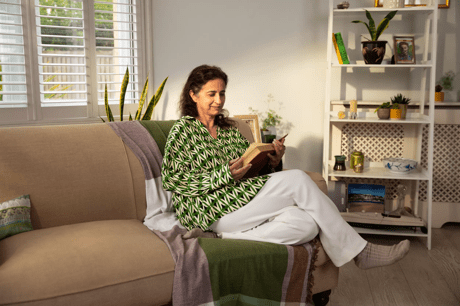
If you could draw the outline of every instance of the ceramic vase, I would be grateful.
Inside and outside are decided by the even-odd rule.
[[[401,119],[406,119],[407,110],[408,106],[407,104],[399,104],[399,108],[401,111]]]
[[[389,108],[385,109],[381,108],[377,110],[377,114],[379,119],[389,119],[390,115],[390,110]]]
[[[403,8],[405,5],[405,1],[403,0],[384,0],[383,3],[383,7],[386,8],[390,9],[395,8]]]
[[[400,109],[390,109],[390,119],[393,120],[401,120],[401,116],[402,110]]]
[[[363,41],[365,42],[361,42],[363,46],[362,49],[363,57],[366,64],[381,64],[383,60],[385,54],[387,41]]]

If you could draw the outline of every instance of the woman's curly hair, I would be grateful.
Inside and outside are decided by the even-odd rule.
[[[181,116],[191,116],[195,118],[199,116],[196,103],[195,103],[190,95],[191,90],[196,96],[205,84],[210,81],[217,79],[223,80],[226,86],[228,82],[228,77],[222,69],[216,66],[202,65],[193,69],[189,76],[181,94],[179,105]],[[223,112],[215,117],[215,124],[222,128],[228,128],[234,125],[234,121],[228,118],[228,112],[224,109]]]

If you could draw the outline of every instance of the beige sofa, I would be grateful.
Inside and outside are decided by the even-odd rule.
[[[174,263],[167,245],[142,223],[146,213],[144,174],[140,162],[106,123],[81,125],[0,128],[0,203],[28,193],[31,197],[31,219],[34,230],[0,240],[0,305],[162,305],[171,303]],[[337,286],[338,271],[321,248],[314,273],[315,282],[313,290],[318,305],[327,302],[329,290]],[[320,174],[309,173],[325,193],[326,185]],[[240,128],[245,136],[252,140],[252,135],[247,125],[240,123]],[[160,145],[166,138],[169,129],[164,129],[164,135],[158,141]]]

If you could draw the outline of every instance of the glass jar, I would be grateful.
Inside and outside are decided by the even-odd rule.
[[[335,163],[334,168],[333,166],[334,171],[345,171],[346,169],[345,162],[346,156],[342,155],[336,155],[335,158]]]

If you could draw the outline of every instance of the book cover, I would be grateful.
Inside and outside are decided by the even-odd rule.
[[[343,64],[350,64],[343,39],[340,32],[334,34],[337,44],[342,60]]]
[[[343,63],[340,53],[334,33],[332,33],[332,37],[333,43],[338,59],[338,60],[340,64],[344,64]]]
[[[385,209],[385,186],[381,185],[373,184],[348,184],[348,210],[351,212],[371,212],[384,213]]]
[[[273,144],[261,143],[252,143],[246,151],[242,156],[244,159],[243,163],[243,167],[248,164],[252,165],[248,172],[245,174],[244,178],[248,178],[252,177],[257,176],[260,170],[268,163],[269,159],[268,155],[269,153],[274,154],[275,150]]]

